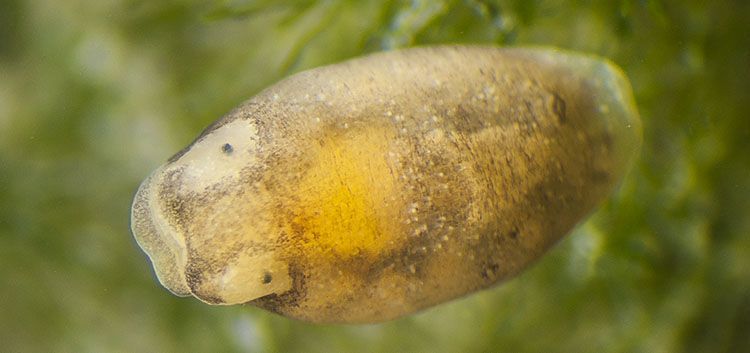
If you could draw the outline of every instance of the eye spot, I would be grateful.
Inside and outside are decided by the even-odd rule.
[[[234,149],[233,148],[231,144],[227,143],[225,143],[222,147],[222,152],[228,155],[232,153]]]
[[[273,279],[271,273],[267,272],[265,272],[263,276],[262,283],[265,284],[269,284],[272,280]]]

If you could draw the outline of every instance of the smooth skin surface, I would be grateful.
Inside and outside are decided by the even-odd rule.
[[[549,48],[512,48],[441,46],[380,53],[299,73],[266,89],[208,127],[192,144],[174,156],[143,182],[132,205],[132,230],[138,242],[151,259],[160,282],[178,296],[192,295],[209,304],[252,304],[294,318],[315,322],[366,323],[393,319],[489,287],[519,273],[566,234],[609,195],[630,165],[640,146],[640,124],[629,84],[620,71],[608,61]]]

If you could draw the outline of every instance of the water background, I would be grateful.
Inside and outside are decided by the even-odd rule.
[[[432,352],[750,352],[750,36],[750,1],[657,0],[582,1],[578,2],[529,0],[291,1],[0,0],[0,352],[384,352],[403,351]],[[602,55],[620,65],[631,80],[644,125],[644,146],[639,160],[617,194],[527,273],[501,286],[415,315],[381,325],[321,326],[294,321],[250,307],[210,307],[195,300],[173,297],[156,283],[148,262],[128,232],[130,200],[140,181],[160,163],[187,144],[211,122],[263,88],[292,73],[374,51],[432,43],[545,44]]]

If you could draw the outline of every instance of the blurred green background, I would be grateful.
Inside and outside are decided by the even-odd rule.
[[[575,1],[514,0],[304,1],[0,0],[0,352],[323,352],[346,351],[373,352],[411,351],[424,352],[750,352],[750,1],[659,0]],[[544,44],[598,54],[619,64],[631,79],[644,124],[644,146],[641,157],[617,194],[584,224],[526,273],[502,286],[392,322],[362,326],[318,326],[290,320],[250,307],[210,307],[195,300],[175,298],[157,284],[147,260],[129,233],[129,203],[138,184],[156,166],[191,141],[206,125],[261,89],[294,72],[378,50],[432,43]]]

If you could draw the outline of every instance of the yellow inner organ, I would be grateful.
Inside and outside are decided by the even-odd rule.
[[[300,183],[298,191],[299,203],[297,215],[293,223],[303,230],[304,245],[307,250],[320,251],[320,254],[347,257],[362,255],[376,255],[395,243],[399,225],[401,207],[397,197],[396,175],[391,169],[387,160],[391,136],[384,130],[373,131],[369,130],[364,133],[356,132],[351,136],[347,135],[330,138],[320,145],[315,162]]]

